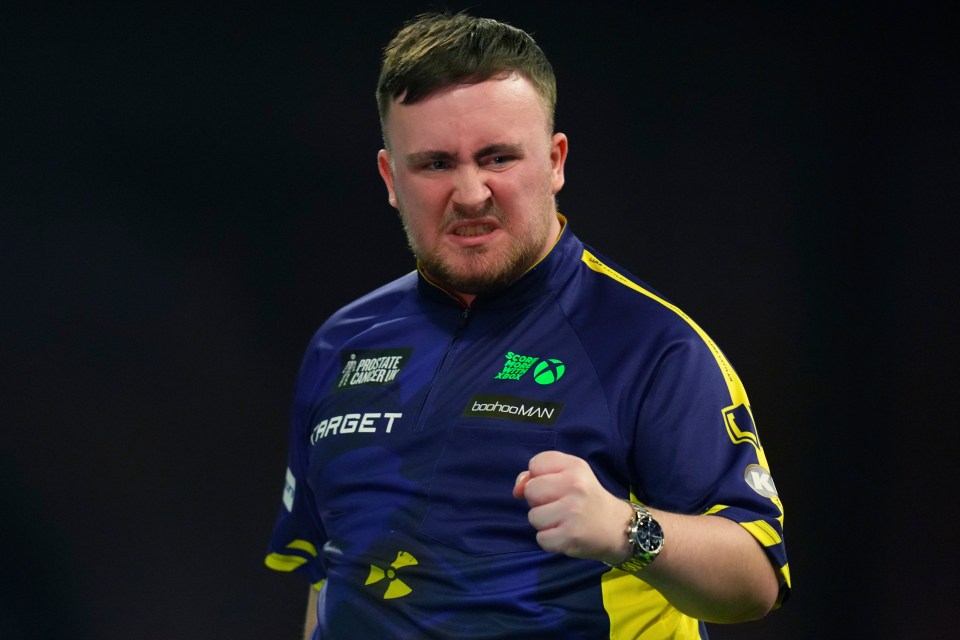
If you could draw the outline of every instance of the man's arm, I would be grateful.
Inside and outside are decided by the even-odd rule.
[[[319,591],[312,587],[309,588],[308,603],[304,625],[303,640],[310,640],[311,637],[317,625],[317,604]]]
[[[680,515],[649,509],[664,530],[664,548],[654,562],[640,572],[640,577],[663,594],[677,609],[692,617],[710,622],[730,623],[759,618],[766,614],[776,602],[779,586],[773,566],[756,540],[738,524],[720,516]],[[514,488],[514,496],[530,504],[529,520],[537,531],[537,541],[543,549],[579,558],[595,559],[615,566],[628,558],[630,550],[625,531],[633,510],[628,504],[602,487],[587,463],[581,458],[550,450],[532,457],[528,470],[521,473]]]

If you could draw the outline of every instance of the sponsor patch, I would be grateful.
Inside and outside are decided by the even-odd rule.
[[[754,464],[747,467],[744,473],[745,482],[757,493],[768,498],[777,498],[778,496],[776,488],[771,475],[766,469],[759,465]]]
[[[334,384],[334,391],[363,386],[385,386],[395,381],[403,367],[409,359],[413,349],[409,347],[397,348],[370,350],[353,350],[341,352],[342,370]]]
[[[565,371],[565,365],[559,359],[548,359],[537,364],[534,370],[534,379],[538,384],[545,385],[551,384],[561,378]]]
[[[552,384],[561,378],[565,371],[565,365],[559,359],[542,359],[537,356],[526,356],[510,351],[505,354],[505,362],[500,372],[496,374],[495,379],[502,380],[520,380],[533,366],[533,380],[542,385]]]
[[[339,435],[360,434],[391,433],[395,421],[403,417],[403,413],[391,413],[370,412],[362,414],[356,413],[333,416],[322,420],[313,428],[310,439],[310,444],[315,446],[319,439]]]
[[[724,420],[728,435],[734,444],[749,443],[759,450],[761,446],[753,420],[749,410],[744,404],[741,404],[729,407],[724,410]]]
[[[294,502],[296,487],[296,479],[289,467],[286,470],[286,480],[282,500],[288,512],[292,512]]]
[[[562,403],[537,400],[508,395],[490,394],[478,394],[469,399],[462,415],[468,417],[482,417],[498,419],[504,419],[541,424],[552,424],[556,422],[563,407]]]
[[[513,380],[517,380],[521,378],[539,358],[534,356],[525,356],[509,351],[505,356],[505,363],[501,371],[495,377],[495,379]]]

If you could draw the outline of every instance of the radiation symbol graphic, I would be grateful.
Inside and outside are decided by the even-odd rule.
[[[409,594],[412,590],[402,581],[396,576],[396,570],[406,566],[417,565],[418,561],[413,556],[408,553],[403,551],[399,551],[396,559],[387,570],[371,565],[369,575],[364,585],[369,585],[380,582],[385,579],[389,581],[383,599],[392,599],[401,597]]]

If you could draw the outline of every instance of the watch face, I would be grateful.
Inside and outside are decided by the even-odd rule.
[[[628,534],[632,549],[632,557],[615,568],[635,575],[656,559],[664,545],[664,536],[662,528],[647,509],[640,505],[630,502],[636,514],[629,525]]]
[[[661,526],[651,517],[646,517],[639,523],[634,537],[637,548],[647,554],[655,554],[659,552],[663,545],[663,532]]]

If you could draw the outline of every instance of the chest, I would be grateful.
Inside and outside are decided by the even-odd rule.
[[[524,310],[399,319],[381,324],[354,337],[333,353],[306,417],[310,442],[310,482],[324,526],[332,536],[346,536],[367,526],[368,518],[388,518],[389,525],[435,539],[476,555],[536,548],[535,536],[526,519],[526,506],[512,497],[513,482],[534,454],[553,448],[598,461],[598,476],[616,487],[616,466],[598,458],[621,448],[607,389],[572,327],[551,301]]]

